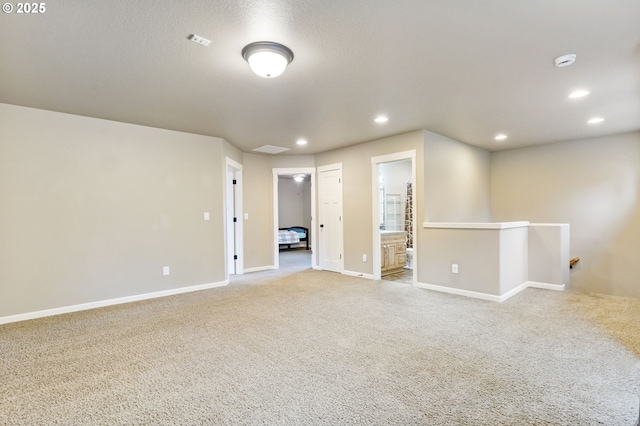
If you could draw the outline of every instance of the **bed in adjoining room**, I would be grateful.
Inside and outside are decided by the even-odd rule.
[[[302,248],[303,247],[307,250],[309,250],[309,232],[308,228],[300,226],[295,226],[291,227],[279,228],[278,237],[279,248],[282,249]],[[300,244],[304,242],[306,244],[303,246]]]

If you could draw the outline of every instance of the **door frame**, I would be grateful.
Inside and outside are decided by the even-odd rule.
[[[381,280],[381,235],[378,222],[380,201],[379,198],[379,164],[405,160],[411,160],[412,174],[412,185],[413,189],[412,206],[413,215],[412,220],[412,225],[414,234],[413,243],[413,268],[412,270],[413,274],[412,281],[414,286],[417,282],[417,272],[418,264],[417,260],[418,246],[418,239],[416,234],[417,228],[417,220],[416,173],[416,149],[379,156],[371,157],[372,169],[372,187],[373,245],[372,249],[373,259],[373,277],[377,280]]]
[[[278,203],[279,198],[278,189],[278,180],[281,175],[309,174],[311,185],[311,236],[312,268],[317,270],[317,262],[316,258],[317,250],[316,240],[317,242],[316,219],[316,168],[310,167],[304,167],[300,168],[272,168],[273,178],[273,219],[272,226],[274,231],[273,236],[274,240],[273,257],[273,261],[274,269],[279,269],[279,255],[278,232],[278,226],[277,226],[279,214]]]
[[[224,182],[225,180],[224,210],[223,215],[224,219],[225,263],[225,276],[228,281],[231,272],[229,266],[234,254],[238,256],[235,265],[235,274],[239,275],[244,273],[243,252],[243,220],[242,197],[242,165],[229,157],[225,157],[225,165]],[[235,193],[235,204],[232,210],[229,202],[233,189],[232,179],[236,180]],[[233,216],[229,211],[235,211],[236,218],[235,235],[229,235]],[[235,254],[231,244],[235,245]],[[230,175],[233,175],[231,180]]]

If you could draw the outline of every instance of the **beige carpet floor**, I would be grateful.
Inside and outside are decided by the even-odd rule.
[[[277,271],[237,276],[228,287],[0,326],[0,425],[56,424],[63,425],[161,424],[286,425],[633,425],[637,418],[640,390],[640,300],[530,289],[500,304],[432,292],[397,283],[368,280],[302,268],[294,262]]]

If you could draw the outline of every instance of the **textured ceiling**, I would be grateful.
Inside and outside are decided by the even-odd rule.
[[[424,128],[473,145],[494,150],[640,130],[640,0],[548,0],[526,1],[500,0],[322,0],[210,0],[202,1],[60,0],[47,2],[44,14],[0,14],[0,102],[213,136],[222,137],[244,151],[268,144],[290,148],[285,154],[308,154]],[[262,40],[277,41],[294,50],[295,59],[281,77],[265,80],[253,74],[239,53],[246,44]],[[555,68],[553,58],[566,53],[578,54],[577,63],[567,68]],[[566,98],[576,88],[590,89],[592,95],[576,101]],[[208,48],[187,40],[192,33],[212,40]],[[372,122],[377,114],[387,114],[390,120],[381,126]],[[585,121],[596,115],[606,118],[600,125],[587,125]],[[499,143],[493,137],[501,131],[510,137]],[[304,137],[310,144],[300,148],[294,142]]]

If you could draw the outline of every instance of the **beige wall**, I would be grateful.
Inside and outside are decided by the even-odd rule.
[[[425,170],[424,195],[425,213],[424,220],[430,222],[491,222],[490,197],[490,153],[482,149],[459,142],[431,132],[425,132],[424,165]]]
[[[497,230],[473,229],[449,229],[427,228],[420,231],[427,243],[421,248],[421,261],[418,282],[431,285],[498,296],[500,295],[500,242],[501,232]],[[452,273],[452,264],[459,264],[459,273]]]
[[[0,317],[224,281],[222,211],[223,140],[219,139],[15,106],[0,104],[0,309]],[[169,266],[172,274],[163,277],[162,266]],[[204,211],[210,212],[211,220],[204,222]]]
[[[638,278],[640,274],[640,244],[640,132],[607,137],[560,143],[493,153],[491,180],[493,220],[499,221],[527,220],[540,223],[558,222],[570,224],[571,257],[580,257],[580,261],[571,271],[571,287],[582,290],[616,295],[640,297]]]

